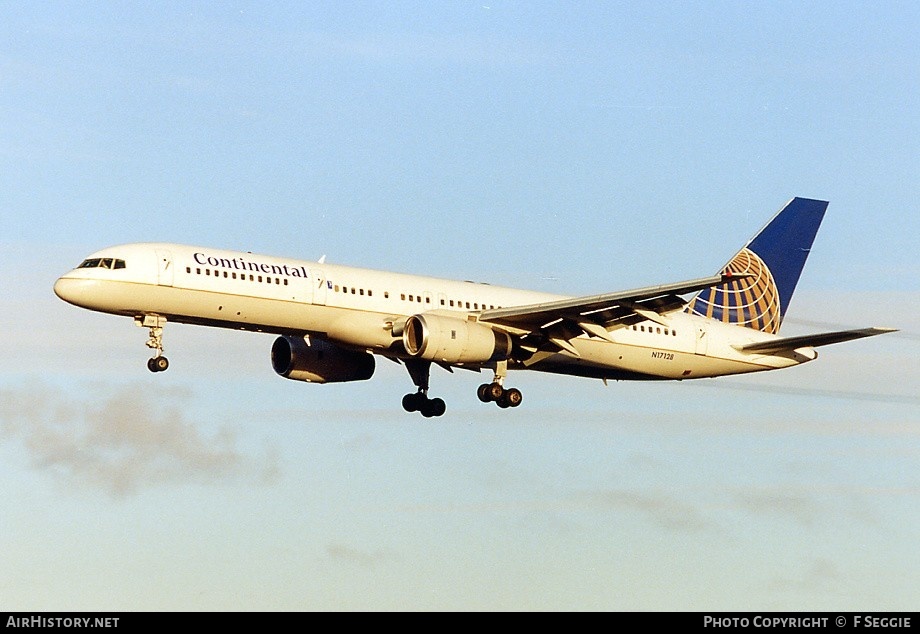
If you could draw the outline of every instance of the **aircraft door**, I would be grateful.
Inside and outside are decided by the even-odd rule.
[[[311,269],[310,273],[311,277],[312,295],[312,303],[318,305],[326,305],[326,294],[328,285],[325,273],[322,269]]]
[[[707,331],[703,326],[697,326],[696,341],[695,352],[696,354],[705,356],[708,351],[708,339],[709,339]]]
[[[161,250],[155,250],[157,265],[157,281],[158,285],[169,286],[173,286],[174,275],[173,258],[171,251]]]

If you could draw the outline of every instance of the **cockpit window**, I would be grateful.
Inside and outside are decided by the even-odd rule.
[[[111,258],[91,258],[83,261],[77,268],[94,268],[117,269],[122,269],[126,268],[126,264],[124,260]]]

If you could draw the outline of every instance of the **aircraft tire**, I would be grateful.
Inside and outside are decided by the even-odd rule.
[[[438,398],[434,398],[428,402],[428,407],[431,411],[433,416],[438,417],[442,416],[446,410],[446,405],[443,399]]]
[[[402,405],[405,411],[412,412],[419,411],[423,401],[418,397],[420,396],[424,397],[417,393],[408,393],[402,399]]]
[[[154,373],[165,371],[169,367],[169,363],[166,357],[161,356],[148,359],[147,366],[148,370]]]
[[[489,383],[486,393],[492,401],[498,402],[501,400],[504,393],[504,389],[498,382],[494,382],[490,384]]]
[[[505,391],[503,398],[508,404],[511,407],[517,407],[521,404],[523,397],[521,391],[515,388],[510,389]]]

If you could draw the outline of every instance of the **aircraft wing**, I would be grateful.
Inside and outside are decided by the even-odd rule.
[[[842,342],[860,338],[878,335],[896,331],[898,329],[872,327],[868,328],[830,332],[817,334],[773,339],[765,341],[735,346],[739,351],[746,352],[771,353],[793,350],[803,347],[814,347]]]
[[[677,283],[527,305],[484,310],[479,316],[479,321],[491,323],[532,340],[534,349],[546,349],[545,343],[551,344],[551,348],[564,350],[577,355],[568,340],[584,333],[609,340],[608,331],[617,327],[624,327],[646,319],[667,325],[660,315],[684,308],[687,302],[678,296],[722,284],[747,275],[716,275]]]

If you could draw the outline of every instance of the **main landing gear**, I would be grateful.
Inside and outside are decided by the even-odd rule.
[[[439,398],[429,399],[428,394],[431,361],[411,359],[404,362],[414,383],[418,389],[416,393],[410,393],[405,395],[402,400],[402,405],[406,412],[419,412],[426,417],[438,417],[444,414],[446,410],[446,406],[443,400]],[[521,391],[515,388],[503,388],[503,382],[507,374],[507,360],[496,363],[493,382],[480,385],[476,393],[481,402],[494,402],[501,408],[518,407],[523,399]]]
[[[495,382],[480,385],[477,391],[477,395],[480,401],[485,403],[494,402],[501,408],[516,407],[521,404],[523,397],[521,391],[516,388],[505,389],[501,384]]]
[[[162,356],[163,350],[162,338],[163,334],[163,329],[166,323],[166,318],[154,315],[135,316],[135,324],[140,327],[145,327],[149,329],[149,338],[146,343],[147,347],[155,350],[154,356],[147,361],[147,369],[155,373],[165,371],[169,366],[169,360],[164,356]]]
[[[477,391],[477,395],[480,401],[485,403],[494,402],[501,408],[516,407],[520,405],[523,399],[521,391],[516,388],[504,388],[503,383],[507,373],[507,361],[496,363],[494,382],[480,385]]]
[[[418,411],[426,418],[442,416],[446,410],[446,403],[440,398],[429,399],[427,395],[429,387],[430,366],[432,362],[423,360],[407,360],[405,364],[414,383],[419,390],[415,393],[410,393],[405,395],[402,400],[402,407],[408,412]]]

